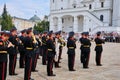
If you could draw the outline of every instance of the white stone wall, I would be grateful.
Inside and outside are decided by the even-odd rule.
[[[113,14],[113,26],[120,26],[120,9],[119,11],[120,7],[120,0],[114,0],[113,4],[114,2],[113,9],[114,7]]]
[[[120,25],[120,10],[117,9],[120,7],[120,4],[117,3],[120,3],[120,0],[62,0],[64,1],[60,0],[54,0],[54,3],[52,2],[53,0],[51,0],[51,10],[50,14],[52,19],[50,19],[50,30],[52,30],[56,31],[61,30],[66,31],[64,30],[71,31],[79,32],[84,31],[93,31],[99,26],[111,26],[113,24],[117,26]],[[67,15],[72,16],[71,18],[71,20],[73,16],[74,21],[70,20],[69,19],[69,22],[65,16],[69,16]],[[103,15],[104,16],[103,21],[100,21],[100,15]],[[104,7],[101,7],[101,2],[104,2]],[[62,23],[62,18],[65,18],[64,23]],[[56,17],[59,18],[55,20],[52,18]],[[79,21],[79,16],[84,16],[80,19]],[[89,5],[91,4],[91,9],[89,9]],[[113,17],[112,14],[112,7],[113,9]],[[74,5],[76,5],[76,8],[74,8]],[[114,5],[113,3],[112,1],[114,1]],[[64,9],[61,9],[62,8]]]

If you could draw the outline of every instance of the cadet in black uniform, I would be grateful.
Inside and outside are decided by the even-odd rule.
[[[83,68],[85,69],[89,68],[88,65],[89,63],[90,51],[91,42],[90,41],[88,38],[89,34],[88,32],[83,33],[85,34],[85,36],[83,40]]]
[[[45,65],[46,65],[47,55],[47,48],[46,44],[47,36],[47,32],[44,32],[43,36],[42,37],[42,64]]]
[[[22,44],[18,46],[18,49],[20,53],[19,66],[20,68],[24,68],[25,61],[24,63],[25,59],[25,50],[23,42],[24,44],[24,40],[26,36],[26,30],[22,30],[21,32],[22,34],[19,38],[22,42]]]
[[[39,40],[39,35],[38,37],[39,33],[36,31],[34,31],[34,36],[37,42],[35,45],[36,45],[35,48],[33,56],[32,65],[32,72],[38,72],[38,70],[36,70],[37,60],[39,56],[39,47],[41,44]]]
[[[83,41],[84,37],[84,33],[85,32],[81,33],[81,38],[79,40],[81,44],[80,48],[81,52],[80,59],[81,63],[83,63]]]
[[[95,38],[96,48],[95,46],[96,55],[96,59],[95,57],[97,67],[98,66],[102,66],[101,61],[102,50],[103,51],[102,45],[104,42],[105,41],[100,38],[101,32],[97,32],[97,37]]]
[[[60,36],[59,37],[59,44],[60,42],[59,50],[59,54],[58,61],[60,64],[60,61],[62,58],[61,59],[63,47],[66,45],[65,41],[61,36],[61,31],[60,31],[58,32]]]
[[[47,47],[48,51],[47,60],[48,58],[47,67],[47,75],[50,76],[55,76],[55,74],[53,74],[53,65],[55,54],[56,53],[55,50],[55,46],[53,38],[53,33],[51,32],[48,33],[49,39],[47,41]]]
[[[15,72],[16,65],[17,57],[17,48],[19,44],[17,40],[17,29],[15,27],[11,29],[11,34],[9,40],[14,46],[14,47],[9,49],[8,51],[9,55],[9,75],[17,75]]]
[[[69,71],[75,71],[74,67],[75,55],[75,50],[76,46],[74,36],[74,32],[70,32],[69,35],[67,43],[68,52],[67,50],[68,58],[68,65]]]
[[[7,68],[8,55],[7,57],[8,53],[7,51],[10,46],[11,48],[11,43],[10,45],[7,41],[9,37],[10,33],[2,32],[1,31],[0,42],[0,80],[6,80]]]
[[[29,28],[27,31],[27,36],[25,37],[24,46],[26,50],[25,51],[25,65],[24,76],[24,80],[34,80],[32,79],[31,78],[31,74],[32,62],[34,51],[35,46],[35,42],[32,37],[33,33],[32,32],[32,28]]]

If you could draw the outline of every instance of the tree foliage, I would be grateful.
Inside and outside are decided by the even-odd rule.
[[[6,7],[6,5],[4,5],[4,7],[2,15],[2,21],[1,22],[2,30],[9,30],[15,25],[13,25],[11,16],[8,14]]]
[[[43,21],[36,23],[38,24],[34,26],[34,30],[38,31],[39,32],[48,31],[49,29],[49,22],[48,21],[44,21],[43,19]]]

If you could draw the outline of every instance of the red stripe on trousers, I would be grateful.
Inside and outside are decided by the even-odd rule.
[[[4,80],[4,76],[5,72],[4,69],[5,71],[5,62],[3,62],[3,66],[1,67],[3,67],[2,71],[3,69],[2,74],[2,80]]]
[[[30,59],[30,69],[28,71],[28,80],[30,80],[30,75],[31,71],[32,59]]]

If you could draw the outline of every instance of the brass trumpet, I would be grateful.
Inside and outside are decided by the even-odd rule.
[[[36,37],[35,37],[34,33],[32,33],[33,43],[37,43]]]
[[[13,45],[9,40],[5,41],[7,42],[8,47],[15,47],[15,45]]]

